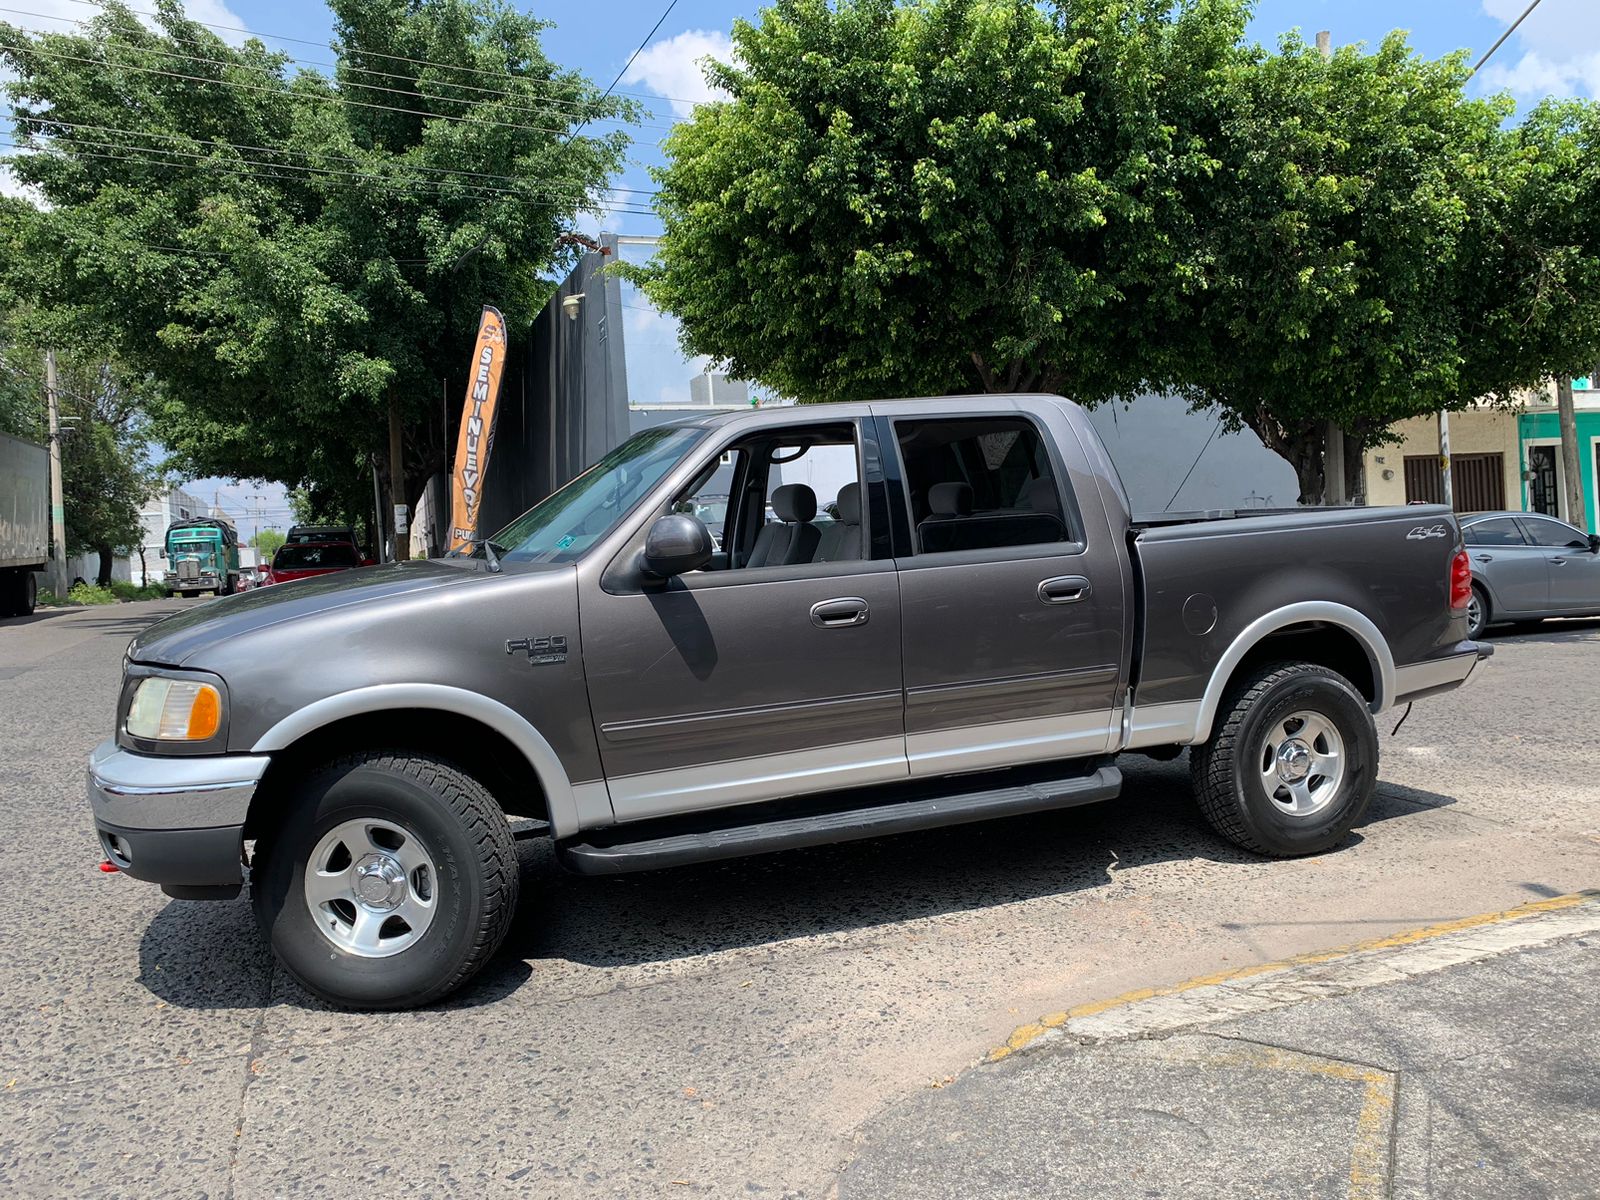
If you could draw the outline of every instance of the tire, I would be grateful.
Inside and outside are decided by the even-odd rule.
[[[1492,610],[1487,594],[1479,584],[1473,583],[1471,587],[1471,597],[1468,608],[1469,621],[1467,634],[1468,640],[1477,640],[1482,637],[1488,626]]]
[[[1324,667],[1307,663],[1278,663],[1261,667],[1234,685],[1223,699],[1211,739],[1191,753],[1191,772],[1196,800],[1215,831],[1244,849],[1275,857],[1293,857],[1321,853],[1341,843],[1370,806],[1380,756],[1375,726],[1366,700],[1344,677]],[[1309,772],[1294,783],[1286,782],[1302,770]]]
[[[18,590],[19,597],[18,606],[14,615],[25,616],[32,616],[36,610],[38,585],[36,572],[24,570],[21,574],[21,580]]]
[[[252,877],[252,900],[258,922],[282,965],[309,991],[335,1004],[361,1009],[404,1009],[432,1003],[458,988],[479,971],[502,944],[516,908],[519,880],[514,842],[501,808],[483,785],[448,762],[426,755],[377,750],[344,757],[312,773],[298,788],[279,826],[258,838]],[[355,903],[356,892],[344,890],[340,899],[325,899],[363,871],[378,875],[361,885],[392,889],[372,907]],[[313,859],[329,873],[315,873],[309,892],[306,883]],[[314,910],[313,894],[323,899]]]

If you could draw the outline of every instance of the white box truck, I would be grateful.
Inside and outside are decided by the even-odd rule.
[[[48,564],[50,539],[49,512],[48,453],[42,445],[0,433],[0,617],[30,615],[35,609],[38,573]]]

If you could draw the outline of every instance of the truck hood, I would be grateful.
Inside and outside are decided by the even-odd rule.
[[[471,587],[499,577],[486,573],[482,564],[473,560],[419,561],[353,569],[272,586],[204,602],[150,626],[135,638],[127,651],[132,661],[155,665],[183,666],[206,649],[285,622],[302,622],[349,606],[390,600],[422,592]]]

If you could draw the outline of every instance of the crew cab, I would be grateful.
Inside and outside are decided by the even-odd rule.
[[[1136,515],[1084,412],[1060,397],[1015,395],[820,405],[690,417],[640,433],[466,555],[350,571],[223,600],[155,623],[130,645],[113,737],[91,756],[88,791],[104,852],[121,871],[187,898],[233,897],[247,879],[258,920],[285,967],[316,994],[353,1007],[401,1007],[434,1001],[465,981],[497,950],[516,908],[519,880],[513,837],[537,830],[569,869],[595,875],[656,868],[1112,800],[1120,792],[1120,754],[1189,755],[1196,799],[1220,835],[1266,856],[1310,855],[1339,846],[1368,808],[1380,762],[1375,716],[1461,684],[1489,650],[1465,637],[1471,576],[1454,516],[1442,507]],[[720,529],[702,520],[716,495]]]

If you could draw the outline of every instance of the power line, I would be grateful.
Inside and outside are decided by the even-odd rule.
[[[676,6],[679,0],[670,0],[666,8],[649,32],[636,48],[601,97],[602,100],[610,96],[617,84],[623,77]],[[566,140],[570,141],[589,124],[585,121],[569,134]]]
[[[416,90],[383,88],[351,81],[333,80],[343,86],[402,92],[457,103],[473,102],[445,96],[433,96],[421,91],[421,81],[409,75],[347,64],[322,62],[283,54],[288,63],[336,72],[340,70],[412,83]],[[534,90],[534,94],[543,97],[544,104],[583,110],[591,106],[595,101],[567,100],[539,90],[540,86],[550,86],[550,81],[521,76],[511,76]],[[454,81],[438,81],[440,86],[475,92],[491,97],[510,100],[526,99],[509,90],[488,88]],[[152,52],[214,65],[227,65],[271,74],[268,68],[246,63],[229,63],[148,47]],[[0,7],[0,12],[63,22],[86,29],[90,22],[66,16]],[[205,45],[200,40],[166,33],[173,42],[190,45]],[[458,71],[476,71],[468,67],[440,64],[438,68]],[[625,118],[597,117],[601,121],[623,122]],[[669,127],[654,125],[640,125],[645,128],[664,129]],[[651,116],[660,117],[654,110],[646,110]],[[523,108],[528,112],[538,112],[537,108]]]
[[[0,50],[23,54],[37,54],[47,57],[83,63],[105,69],[117,69],[253,92],[263,92],[286,97],[290,94],[283,88],[201,76],[44,49],[35,46],[23,47],[0,43]],[[502,121],[484,117],[469,117],[356,100],[342,96],[311,93],[297,98],[343,104],[375,110],[472,125],[500,127],[525,131],[567,135],[568,142],[588,124],[587,120],[575,130]]]
[[[1533,11],[1542,0],[1532,0],[1521,14],[1506,29],[1490,48],[1479,60],[1472,69],[1471,75],[1475,75],[1489,59]]]
[[[1219,416],[1210,434],[1200,449],[1189,469],[1169,500],[1164,511],[1168,511],[1192,475],[1205,451],[1222,427],[1222,420]]]
[[[18,115],[13,121],[42,127],[38,129],[24,129],[20,132],[26,137],[55,137],[44,126],[93,131],[227,148],[237,151],[289,155],[312,160],[318,157],[317,152],[235,143],[194,134],[168,134],[61,120],[52,116]],[[514,175],[431,167],[406,163],[404,169],[423,173],[487,179],[521,185],[527,182]],[[657,195],[659,191],[604,185],[601,190],[647,196]],[[115,143],[98,143],[124,149],[172,153],[161,148]],[[359,165],[363,161],[353,156],[330,154],[333,160]],[[85,139],[63,138],[59,142],[69,147],[79,143],[96,144]]]
[[[499,78],[503,77],[503,72],[462,66],[430,60],[367,50],[362,50],[363,55],[384,60],[459,71],[470,74]],[[326,43],[284,35],[265,33],[246,28],[199,21],[185,14],[185,20],[196,25],[221,31],[241,33],[253,37],[327,49]],[[646,99],[663,99],[685,103],[697,103],[686,98],[656,95],[645,93],[618,92],[614,94]],[[69,0],[69,2],[96,8],[104,8],[98,0]],[[160,13],[129,8],[133,14],[159,19]]]

